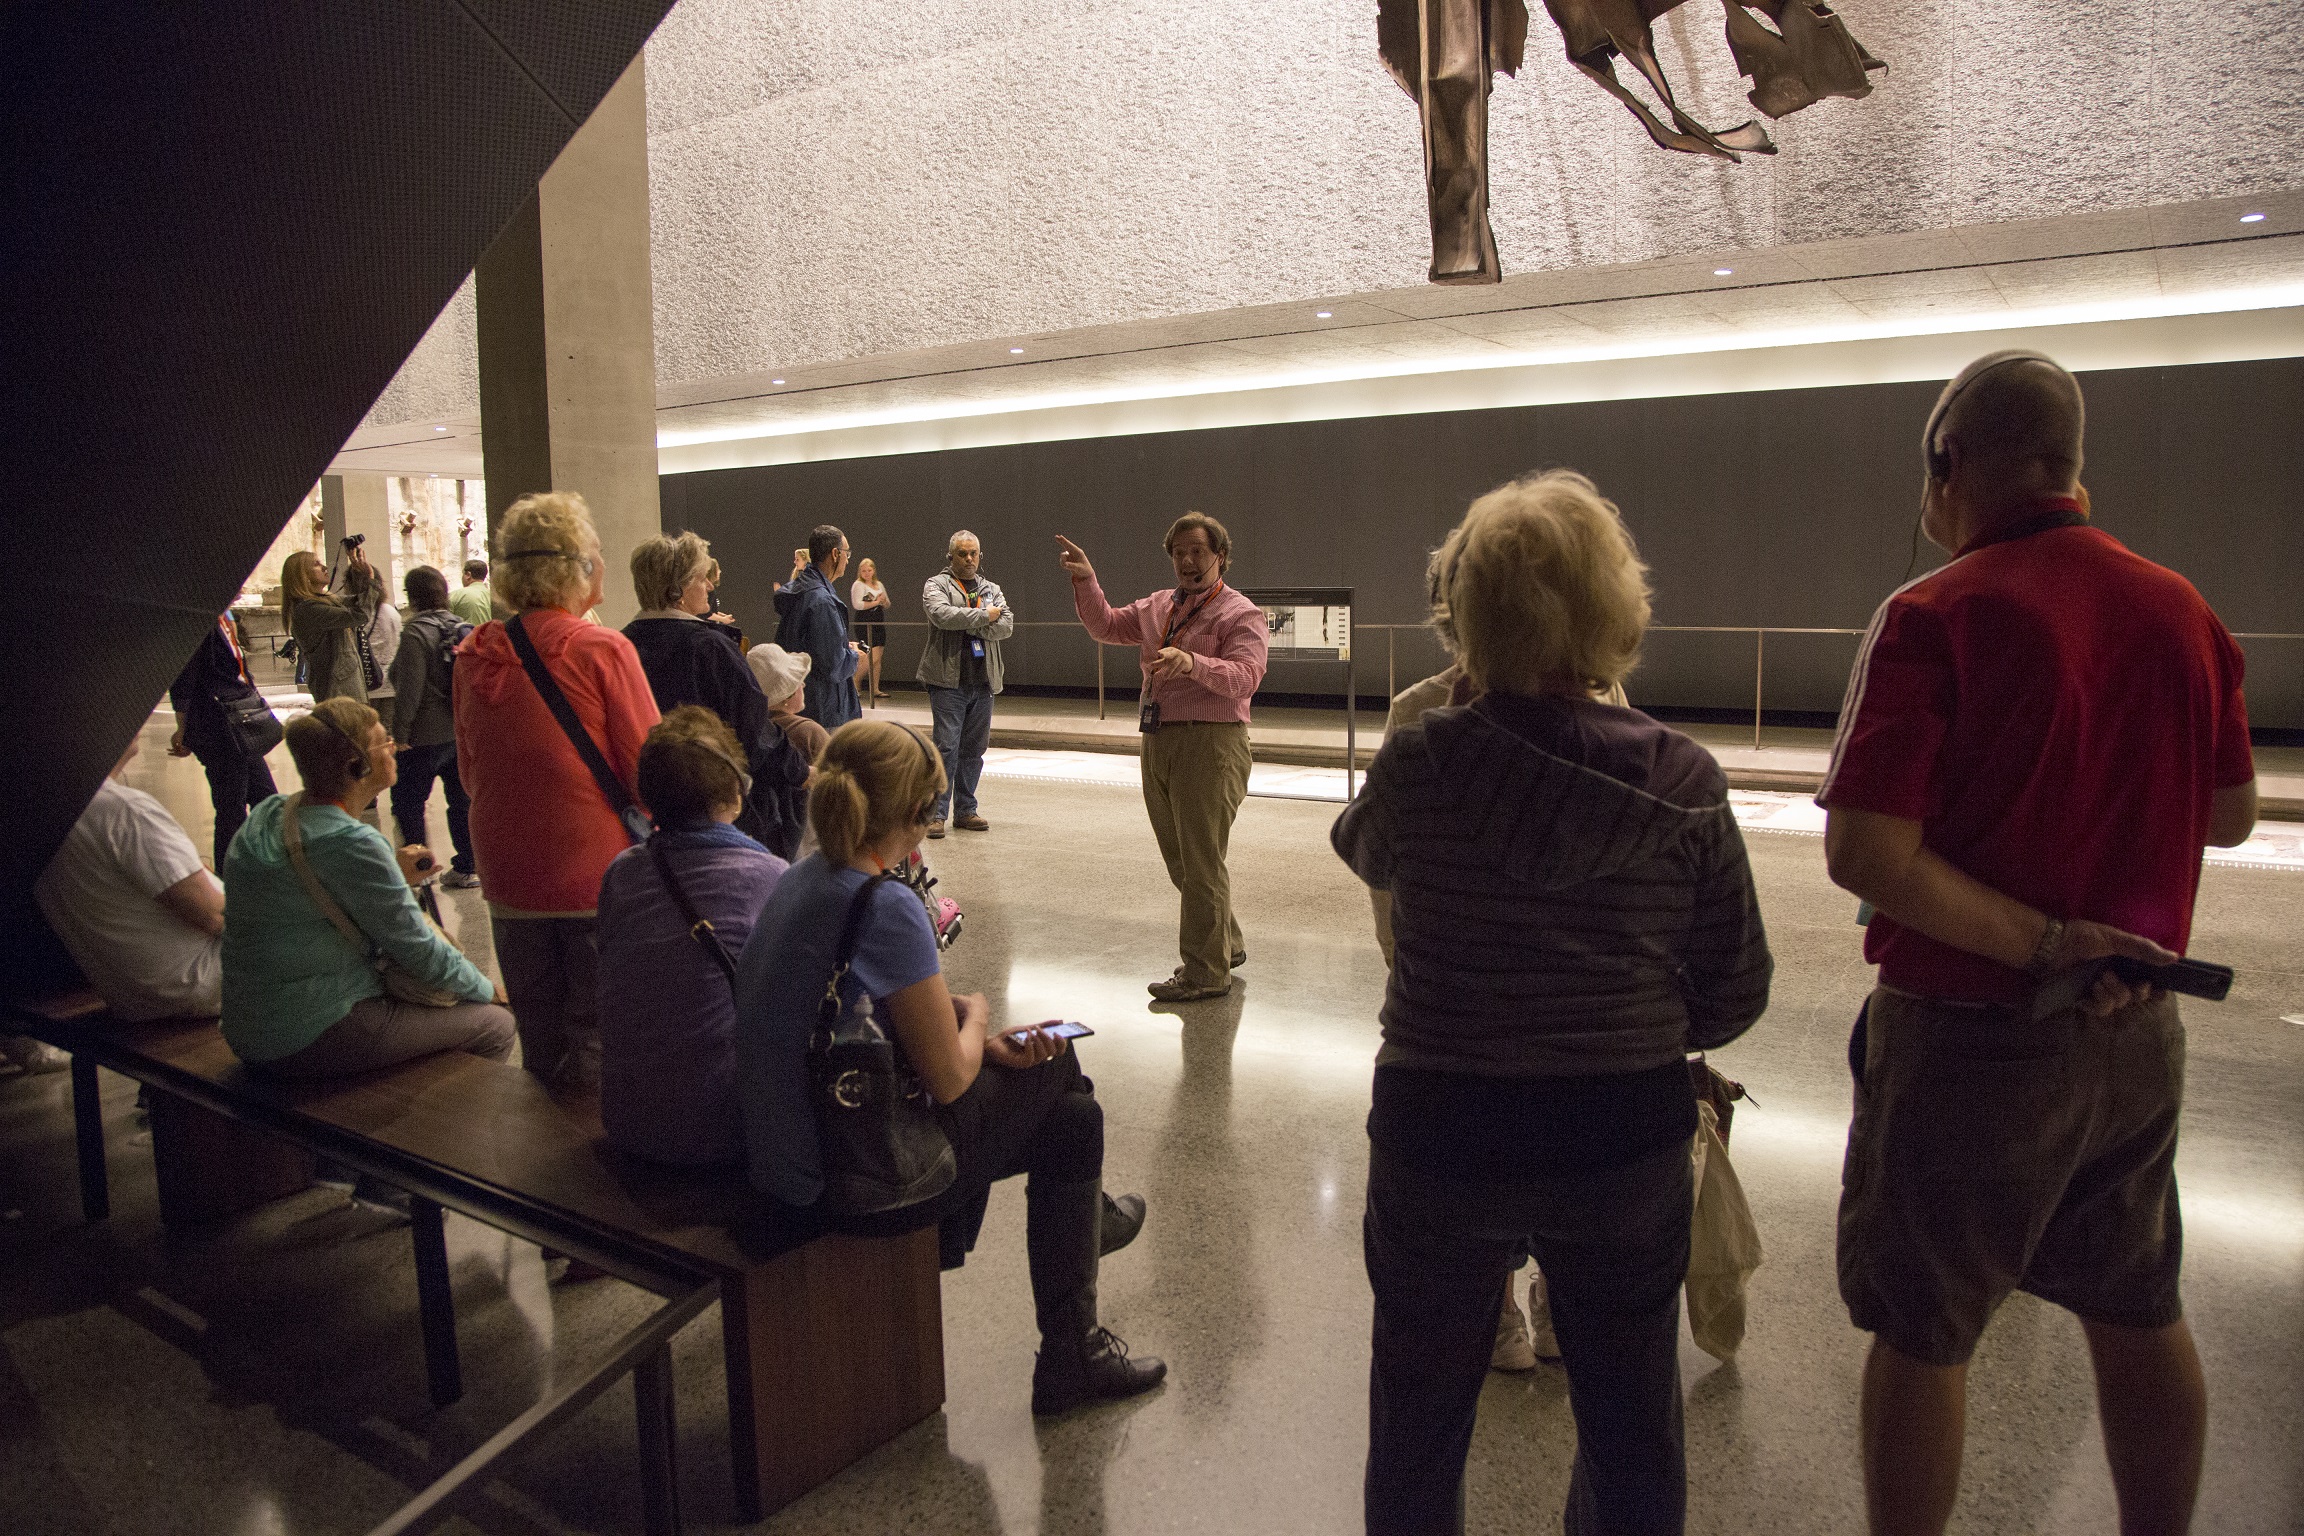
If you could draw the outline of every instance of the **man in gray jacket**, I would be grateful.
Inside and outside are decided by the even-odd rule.
[[[923,587],[923,604],[930,632],[915,676],[929,691],[935,742],[944,762],[949,787],[933,808],[928,837],[943,838],[948,809],[954,826],[984,832],[990,825],[978,812],[977,789],[990,732],[992,699],[1004,686],[999,643],[1013,633],[1014,619],[1000,586],[981,576],[982,545],[972,531],[960,530],[948,542],[948,569],[931,577]]]

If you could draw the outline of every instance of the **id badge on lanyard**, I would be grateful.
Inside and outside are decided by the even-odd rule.
[[[969,643],[970,653],[973,658],[982,661],[987,655],[984,639],[980,635],[970,636]],[[980,591],[964,591],[964,596],[971,611],[981,607]]]
[[[1167,625],[1162,635],[1162,645],[1164,649],[1172,645],[1175,639],[1213,600],[1223,586],[1220,581],[1206,592],[1197,603],[1179,617],[1180,603],[1172,601]],[[1161,726],[1161,706],[1148,698],[1140,706],[1139,731],[1145,734],[1157,733]]]

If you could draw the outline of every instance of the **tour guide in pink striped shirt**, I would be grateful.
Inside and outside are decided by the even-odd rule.
[[[1223,581],[1231,556],[1231,539],[1220,521],[1193,510],[1176,520],[1163,539],[1179,584],[1114,610],[1106,599],[1084,550],[1059,534],[1060,561],[1072,580],[1076,610],[1086,630],[1100,642],[1139,645],[1143,684],[1140,726],[1144,733],[1141,776],[1146,808],[1172,881],[1181,893],[1179,944],[1182,963],[1172,977],[1148,985],[1159,1002],[1186,1002],[1222,996],[1232,990],[1231,970],[1247,960],[1240,928],[1232,909],[1226,855],[1230,832],[1246,790],[1251,760],[1247,726],[1251,698],[1263,680],[1268,662],[1267,628],[1261,609]]]

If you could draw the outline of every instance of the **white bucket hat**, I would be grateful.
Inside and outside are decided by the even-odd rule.
[[[770,705],[780,704],[801,688],[811,669],[813,659],[809,655],[792,653],[773,643],[756,645],[748,652],[747,661]]]

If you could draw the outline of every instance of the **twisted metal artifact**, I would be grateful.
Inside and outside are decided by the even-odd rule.
[[[1524,59],[1529,20],[1525,0],[1379,0],[1378,42],[1386,68],[1420,106],[1433,253],[1429,279],[1436,283],[1494,283],[1502,274],[1487,211],[1487,99],[1495,73],[1516,75]],[[1756,119],[1723,131],[1709,129],[1681,108],[1655,55],[1652,22],[1685,0],[1544,0],[1571,64],[1625,104],[1659,147],[1740,162],[1743,153],[1775,153],[1775,143]],[[1777,120],[1830,94],[1860,99],[1873,89],[1867,74],[1887,67],[1862,47],[1823,0],[1723,0],[1727,41],[1739,72],[1754,82],[1747,99],[1764,115]],[[1668,123],[1616,78],[1613,60],[1621,54],[1653,88],[1669,117]]]

